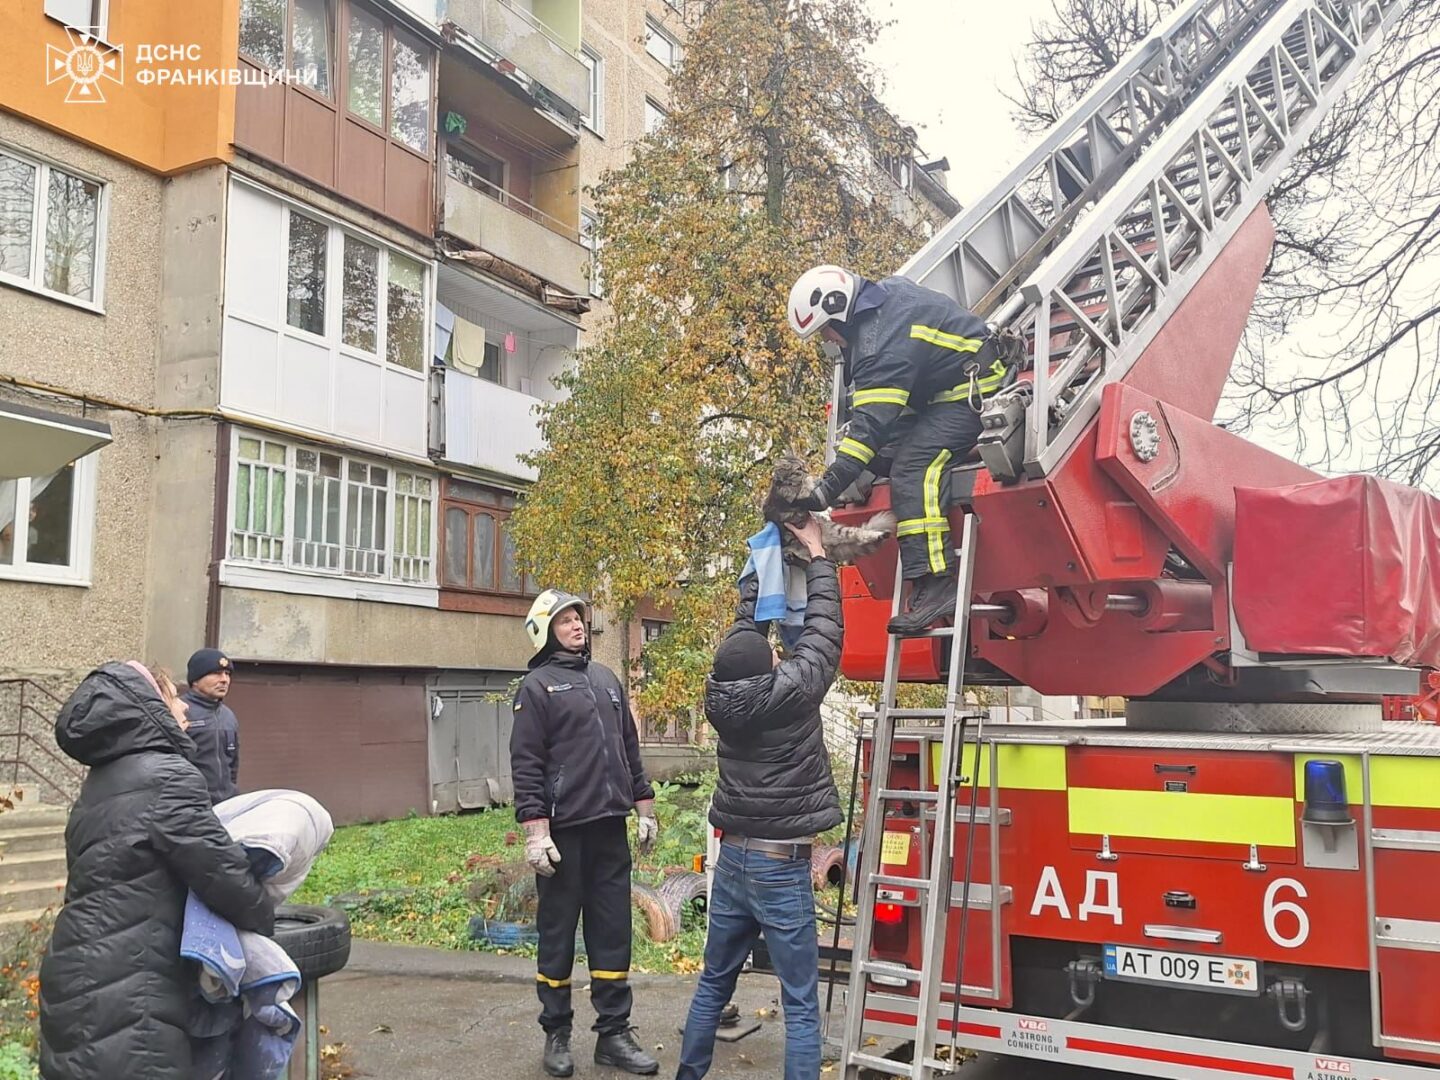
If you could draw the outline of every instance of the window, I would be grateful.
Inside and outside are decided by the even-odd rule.
[[[0,280],[19,284],[56,297],[98,308],[103,260],[104,185],[44,163],[0,149]]]
[[[506,164],[503,160],[476,147],[456,141],[447,141],[446,146],[447,170],[450,175],[476,190],[493,198],[502,198],[504,192]]]
[[[668,116],[667,112],[653,101],[647,97],[644,104],[644,130],[647,135],[655,134]]]
[[[591,295],[598,298],[603,296],[603,281],[599,255],[599,240],[596,232],[598,220],[594,213],[581,209],[580,243],[589,253],[588,272],[589,290]]]
[[[645,47],[648,54],[668,69],[673,70],[681,58],[680,44],[651,20],[647,18]]]
[[[230,560],[328,574],[425,584],[432,583],[432,542],[435,478],[359,458],[237,433],[232,478]]]
[[[48,476],[0,480],[0,577],[68,584],[86,584],[89,574],[95,498],[95,455],[90,455]]]
[[[516,501],[515,496],[463,480],[448,477],[445,482],[443,578],[443,587],[483,592],[535,595],[539,590],[533,578],[521,572],[517,550],[508,530],[508,519]]]
[[[407,36],[396,32],[392,40],[391,120],[390,131],[392,137],[421,153],[427,153],[429,146],[430,116],[430,90],[429,51],[412,42]]]
[[[307,88],[326,97],[332,96],[334,24],[331,0],[267,0],[241,0],[239,44],[239,52],[260,66],[273,71],[286,71]]]
[[[385,29],[382,23],[362,9],[352,5],[349,10],[347,85],[347,106],[350,112],[378,128],[384,128],[385,88]]]
[[[589,93],[587,110],[580,116],[583,124],[598,135],[603,135],[604,121],[604,62],[602,57],[588,46],[582,45],[580,59],[587,69],[589,76]]]
[[[489,381],[498,385],[504,385],[503,374],[503,356],[499,344],[489,340],[485,340],[483,352],[483,361],[477,373],[479,378]]]
[[[327,317],[327,281],[333,268],[341,278],[339,339],[344,346],[374,356],[380,353],[380,326],[384,325],[384,354],[387,362],[414,372],[422,370],[425,341],[426,268],[421,262],[371,243],[292,209],[288,212],[286,322],[291,327],[319,337],[334,337],[336,330]],[[331,268],[332,246],[337,250],[340,266]],[[383,306],[380,285],[385,282]]]
[[[377,352],[379,298],[378,294],[380,252],[378,248],[347,234],[344,238],[344,256],[342,298],[342,340],[344,344],[370,354]]]
[[[293,211],[289,214],[287,303],[286,318],[288,325],[324,337],[326,325],[325,311],[327,244],[330,229],[325,224]]]
[[[419,373],[423,365],[425,334],[425,306],[424,269],[419,262],[393,252],[388,259],[389,267],[387,305],[387,358],[390,363]]]
[[[106,39],[106,0],[44,0],[44,11],[46,15],[76,29],[90,31],[92,35],[102,40]]]
[[[432,51],[418,40],[388,24],[356,4],[348,7],[348,26],[346,34],[346,105],[350,114],[385,132],[396,142],[422,154],[429,154],[431,133],[431,63]]]
[[[289,71],[305,86],[327,97],[331,95],[331,65],[332,21],[329,0],[293,0],[290,59]]]
[[[658,639],[670,625],[668,621],[649,619],[641,619],[641,634],[643,643],[648,644]]]

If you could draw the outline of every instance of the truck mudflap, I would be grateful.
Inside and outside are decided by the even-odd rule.
[[[980,1051],[1173,1080],[1213,1080],[1224,1077],[1260,1077],[1278,1080],[1438,1080],[1440,1068],[1281,1049],[967,1007],[959,1009],[958,1027],[953,1028],[948,1004],[933,1034],[934,1043],[948,1045],[953,1029],[961,1046]],[[867,997],[866,1032],[906,1040],[914,1039],[915,998],[871,992]]]

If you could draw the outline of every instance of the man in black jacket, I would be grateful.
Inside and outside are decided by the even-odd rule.
[[[743,613],[717,650],[705,697],[705,716],[718,734],[719,779],[709,820],[723,834],[709,904],[709,924],[703,972],[687,1020],[677,1080],[699,1080],[709,1071],[721,1011],[732,995],[740,969],[762,931],[780,980],[786,1028],[785,1080],[815,1080],[819,1075],[821,1054],[818,941],[809,863],[814,835],[840,824],[842,816],[824,741],[820,706],[837,673],[843,633],[837,571],[823,554],[818,523],[813,518],[803,527],[788,526],[812,555],[807,570],[807,604],[802,634],[791,656],[780,662],[765,635]]]
[[[581,911],[598,1037],[593,1060],[643,1076],[658,1072],[658,1063],[639,1046],[628,1024],[633,1000],[627,979],[631,960],[630,853],[625,821],[631,809],[637,810],[640,849],[648,850],[658,834],[653,790],[644,773],[636,727],[625,688],[613,672],[590,659],[582,598],[555,590],[545,590],[531,607],[525,627],[536,653],[514,699],[511,759],[517,819],[526,831],[526,857],[537,874],[538,916],[537,990],[542,1007],[540,1022],[547,1036],[542,1066],[551,1077],[573,1074],[571,986],[575,934]]]
[[[182,698],[187,707],[189,726],[187,730],[196,747],[194,762],[204,777],[213,803],[218,803],[238,794],[239,746],[237,716],[224,702],[231,686],[233,663],[221,650],[208,648],[196,651],[187,663],[187,689]]]
[[[892,619],[889,632],[913,634],[952,614],[957,600],[949,521],[950,469],[974,448],[981,432],[980,415],[983,399],[1009,384],[1015,376],[984,321],[946,296],[898,276],[871,282],[841,267],[826,265],[807,270],[792,287],[788,307],[790,327],[804,340],[818,333],[831,349],[838,348],[845,362],[845,382],[853,388],[849,430],[804,508],[820,511],[834,504],[889,441],[906,409],[915,414],[915,424],[900,442],[889,471],[891,508],[895,514],[904,580],[913,582],[908,611]]]

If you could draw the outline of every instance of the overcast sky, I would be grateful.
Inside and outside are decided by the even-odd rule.
[[[919,130],[922,150],[933,159],[947,156],[951,166],[950,189],[964,203],[969,204],[1020,157],[1030,141],[1017,135],[1010,118],[1010,106],[1001,93],[1014,90],[1013,60],[1029,38],[1032,24],[1053,12],[1051,0],[869,0],[875,16],[890,23],[871,55],[887,82],[882,97],[898,116]]]

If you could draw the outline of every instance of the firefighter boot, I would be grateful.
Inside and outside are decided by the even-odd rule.
[[[890,621],[887,628],[889,633],[902,635],[921,633],[942,619],[953,616],[956,604],[957,582],[953,572],[944,574],[928,574],[916,580],[912,586],[908,612],[897,616]]]
[[[553,1077],[571,1077],[574,1071],[574,1064],[570,1044],[571,1032],[567,1029],[547,1032],[543,1061],[543,1067],[546,1074]]]
[[[627,1029],[619,1034],[601,1036],[597,1041],[593,1058],[597,1064],[613,1066],[635,1075],[652,1075],[658,1072],[659,1062],[642,1049],[631,1030]]]

